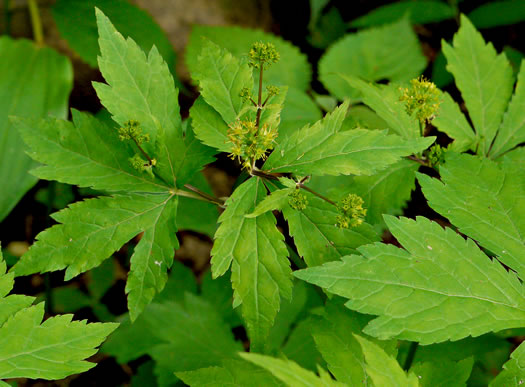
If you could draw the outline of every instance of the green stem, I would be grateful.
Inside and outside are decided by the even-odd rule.
[[[33,32],[35,42],[40,46],[44,46],[43,30],[39,12],[38,7],[36,0],[28,0],[28,3],[31,21]]]
[[[257,108],[256,123],[256,127],[259,128],[260,117],[262,112],[262,95],[263,75],[263,71],[264,63],[260,61],[260,69],[259,82],[258,99]]]
[[[191,186],[187,184],[185,187],[193,192],[184,191],[186,190],[174,189],[173,188],[172,193],[177,195],[194,199],[198,200],[212,203],[222,208],[225,208],[225,204],[223,200],[216,198],[201,191],[196,188]]]
[[[298,184],[297,182],[297,186],[309,192],[323,200],[337,207],[337,203],[322,195],[303,184],[304,183],[299,182]]]
[[[132,137],[133,140],[136,145],[140,151],[148,160],[151,166],[153,166],[155,165],[152,159],[143,149],[138,142],[135,137]]]
[[[408,371],[410,368],[413,362],[418,346],[418,342],[411,342],[410,345],[408,353],[404,363],[404,370]]]

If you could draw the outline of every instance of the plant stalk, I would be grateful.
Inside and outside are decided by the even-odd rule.
[[[297,182],[297,186],[309,192],[323,200],[337,207],[337,203],[322,195],[303,184],[304,183],[299,182],[298,184]]]
[[[39,12],[38,5],[36,0],[28,0],[28,4],[30,16],[33,32],[34,39],[37,45],[42,46],[44,45],[43,30]]]
[[[173,194],[198,200],[212,203],[222,208],[225,208],[225,203],[223,200],[219,199],[207,194],[192,186],[186,183],[185,188],[189,189],[192,192],[184,191],[186,190],[173,189]]]

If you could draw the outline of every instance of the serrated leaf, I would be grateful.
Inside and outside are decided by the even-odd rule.
[[[235,190],[226,203],[226,209],[219,219],[221,223],[215,235],[215,241],[212,251],[212,272],[214,277],[222,276],[232,265],[232,282],[234,290],[235,304],[242,304],[242,313],[246,322],[252,350],[262,347],[279,309],[280,297],[290,298],[292,290],[291,272],[287,258],[288,253],[284,244],[284,237],[277,229],[275,225],[276,221],[272,213],[267,213],[255,218],[244,217],[253,211],[258,203],[266,196],[264,185],[257,177],[245,182]]]
[[[518,76],[515,92],[509,104],[508,109],[505,115],[501,126],[489,152],[491,158],[496,158],[507,151],[519,144],[525,142],[525,62],[522,62]]]
[[[220,151],[230,153],[232,145],[227,136],[228,127],[218,112],[205,102],[203,97],[199,96],[193,105],[190,110],[191,124],[194,130],[196,137],[206,145],[216,148]]]
[[[474,358],[470,357],[458,362],[451,361],[447,359],[437,359],[433,361],[424,362],[420,363],[416,363],[410,368],[410,372],[417,376],[419,382],[419,386],[424,387],[463,387],[467,385],[467,381],[471,373],[474,362]]]
[[[402,1],[378,7],[365,15],[351,21],[348,25],[355,28],[360,28],[374,26],[383,24],[393,22],[407,15],[409,16],[410,20],[413,24],[420,24],[435,23],[455,17],[455,10],[449,5],[439,1],[425,0],[422,1]]]
[[[440,131],[447,134],[451,138],[455,140],[448,148],[457,152],[462,152],[475,147],[478,140],[473,130],[467,120],[465,116],[461,111],[458,105],[447,92],[442,93],[442,99],[438,113],[432,123]]]
[[[186,47],[186,52],[185,61],[192,75],[196,70],[199,64],[198,58],[205,43],[206,38],[218,45],[226,49],[238,58],[245,57],[254,43],[259,41],[273,43],[280,54],[280,61],[272,65],[268,70],[264,72],[264,83],[278,85],[286,86],[304,91],[309,87],[311,78],[311,69],[306,57],[299,49],[288,42],[276,36],[264,32],[260,30],[248,29],[235,26],[202,26],[194,25],[190,36],[189,43]]]
[[[355,339],[359,342],[366,360],[366,371],[376,386],[383,386],[416,387],[419,385],[417,376],[413,374],[407,375],[403,370],[395,358],[388,355],[382,348],[361,336],[354,334]]]
[[[316,387],[345,386],[345,384],[334,381],[327,373],[321,373],[321,376],[318,376],[312,372],[301,367],[294,362],[289,360],[275,358],[254,353],[240,353],[239,355],[246,360],[263,368],[271,372],[276,377],[282,381],[288,386],[292,387],[299,386],[309,386]]]
[[[102,190],[118,191],[123,190],[131,192],[167,192],[168,188],[165,183],[153,178],[146,173],[135,170],[128,159],[134,155],[135,151],[132,146],[119,140],[117,131],[109,127],[90,115],[73,110],[73,122],[54,119],[38,120],[22,118],[13,119],[13,123],[31,149],[30,156],[45,165],[35,169],[31,172],[40,178]]]
[[[491,387],[495,387],[500,386],[502,387],[519,386],[525,383],[525,344],[522,343],[512,352],[510,360],[503,365],[503,369],[498,375],[490,384]]]
[[[289,195],[293,192],[295,188],[282,188],[284,189],[279,189],[272,192],[267,196],[255,207],[254,211],[246,216],[248,218],[254,218],[267,212],[276,210],[280,210],[287,205],[289,199]]]
[[[38,118],[50,115],[66,119],[67,111],[68,97],[72,87],[72,69],[69,60],[52,49],[45,47],[39,47],[32,42],[23,39],[13,40],[6,36],[1,36],[0,44],[0,101],[0,181],[9,182],[2,185],[0,189],[0,220],[6,217],[11,210],[26,192],[36,183],[37,179],[26,172],[36,165],[25,153],[25,147],[18,133],[9,121],[9,116],[19,115],[26,117]]]
[[[0,329],[0,378],[14,378],[21,377],[49,379],[61,379],[73,374],[86,371],[95,365],[84,360],[96,352],[96,347],[119,325],[111,323],[93,323],[89,324],[85,321],[71,321],[73,315],[66,315],[49,318],[43,324],[44,304],[40,304],[21,310],[9,319]]]
[[[185,383],[190,386],[200,387],[211,386],[253,387],[268,386],[282,386],[284,385],[267,371],[248,362],[240,360],[225,360],[221,366],[202,368],[194,371],[182,372],[177,372],[176,375]]]
[[[157,152],[161,152],[158,158],[163,162],[157,168],[162,175],[169,180],[170,185],[174,185],[176,178],[173,173],[174,166],[179,160],[180,149],[174,148],[171,144],[181,144],[177,140],[183,137],[178,101],[178,92],[175,88],[173,78],[166,64],[154,45],[147,57],[137,44],[130,37],[126,40],[114,27],[109,20],[98,8],[96,12],[101,54],[99,58],[99,68],[107,84],[94,82],[93,85],[102,103],[112,115],[114,120],[121,126],[129,120],[138,120],[144,133],[149,134],[151,142],[142,144],[146,151],[151,152],[151,157],[155,157]],[[164,141],[159,141],[161,149],[156,148],[158,136],[162,137]]]
[[[128,307],[131,319],[133,322],[137,317],[151,301],[155,295],[163,289],[167,280],[167,269],[171,267],[174,256],[174,250],[178,248],[179,244],[176,235],[177,229],[173,221],[176,216],[177,208],[177,197],[168,200],[159,212],[153,222],[144,229],[144,233],[139,243],[135,248],[130,260],[130,271],[128,276],[125,290],[128,296]]]
[[[434,137],[407,140],[395,135],[388,135],[386,131],[356,129],[348,131],[340,131],[349,103],[344,103],[331,114],[327,114],[323,120],[318,122],[311,127],[305,127],[278,145],[264,165],[265,170],[271,172],[290,172],[305,175],[309,174],[320,175],[339,175],[343,174],[368,175],[383,169],[397,161],[402,157],[425,149],[434,142]]]
[[[13,273],[6,273],[6,269],[7,267],[3,257],[1,249],[0,250],[0,329],[7,319],[19,311],[30,306],[34,302],[34,297],[30,297],[21,295],[8,295],[14,284],[14,277]]]
[[[93,67],[97,68],[97,57],[100,53],[97,40],[96,29],[95,7],[101,9],[112,21],[121,33],[134,39],[142,50],[149,51],[154,44],[170,66],[175,66],[175,54],[172,45],[164,32],[148,13],[126,0],[59,0],[52,6],[52,14],[62,38],[66,39],[70,47],[87,63]]]
[[[461,15],[461,26],[458,32],[454,35],[452,47],[444,41],[442,43],[443,51],[448,61],[447,70],[453,74],[458,88],[461,93],[475,128],[480,145],[480,152],[487,154],[498,129],[512,92],[513,78],[512,69],[504,53],[498,55],[491,43],[485,44],[483,38],[466,17]]]
[[[406,17],[396,22],[385,26],[373,28],[353,34],[347,35],[329,48],[319,62],[319,76],[321,81],[330,92],[341,100],[348,98],[355,100],[360,98],[360,92],[341,80],[341,76],[354,76],[369,81],[377,81],[385,79],[393,81],[406,81],[418,76],[426,66],[426,60],[423,55],[418,39]]]
[[[365,360],[361,346],[353,334],[360,334],[365,325],[370,321],[370,317],[349,310],[341,305],[331,303],[326,305],[321,317],[313,319],[312,330],[312,335],[316,343],[317,347],[327,362],[328,368],[338,381],[345,383],[350,386],[359,385],[367,386],[371,384],[366,371]],[[397,345],[396,341],[381,342],[375,341],[391,355],[395,355],[397,351]]]
[[[252,89],[253,85],[252,70],[246,62],[241,62],[228,51],[220,47],[211,41],[206,41],[203,45],[200,53],[198,57],[198,64],[192,72],[192,76],[194,80],[198,81],[201,94],[206,102],[216,110],[227,124],[233,123],[239,115],[245,103],[240,95],[241,90],[244,88]]]
[[[391,232],[406,250],[378,243],[361,247],[357,249],[364,255],[344,257],[342,262],[332,262],[319,267],[294,272],[297,277],[322,287],[330,292],[350,299],[345,306],[362,313],[380,315],[363,330],[367,334],[383,339],[395,337],[418,342],[424,345],[449,340],[456,340],[469,336],[476,336],[489,332],[523,325],[525,315],[524,288],[514,273],[508,272],[496,261],[491,260],[481,252],[472,240],[465,240],[451,229],[442,229],[439,225],[421,217],[415,221],[403,218],[384,217]]]
[[[420,131],[418,121],[407,114],[403,103],[399,101],[401,94],[398,86],[394,84],[384,85],[375,85],[354,77],[348,76],[342,76],[343,80],[354,88],[359,90],[362,94],[363,103],[373,109],[388,125],[388,127],[401,136],[407,138],[415,138],[420,137]]]
[[[88,200],[73,204],[69,208],[54,214],[53,218],[62,224],[56,225],[37,235],[37,241],[12,269],[16,275],[22,275],[59,270],[67,268],[65,276],[66,280],[97,266],[132,238],[144,230],[145,234],[137,246],[132,260],[131,271],[127,284],[128,300],[131,314],[134,319],[152,298],[154,294],[162,289],[166,280],[166,272],[173,261],[173,249],[178,246],[175,236],[175,225],[167,226],[167,222],[172,222],[175,215],[177,199],[170,194],[146,195],[133,194],[128,196],[120,195]]]
[[[307,192],[303,191],[309,201],[305,210],[294,210],[288,205],[283,208],[283,214],[288,222],[290,234],[293,238],[299,254],[303,257],[308,267],[317,266],[327,262],[336,260],[348,254],[356,253],[358,246],[378,241],[379,237],[370,225],[365,223],[355,228],[342,229],[338,227],[336,217],[339,213],[336,207]]]
[[[525,278],[525,217],[525,176],[521,170],[510,167],[505,164],[500,166],[495,162],[469,155],[459,155],[451,154],[446,159],[446,163],[440,167],[442,182],[424,175],[418,174],[418,180],[422,187],[424,194],[432,208],[450,220],[463,233],[474,239],[497,255],[498,259],[517,272],[521,278]]]

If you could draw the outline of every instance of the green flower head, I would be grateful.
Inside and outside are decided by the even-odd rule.
[[[337,226],[341,228],[356,227],[363,223],[364,217],[366,216],[367,210],[363,208],[364,201],[361,197],[355,194],[349,194],[344,198],[337,204],[337,208],[340,213],[336,218],[337,222]]]
[[[308,202],[306,195],[302,193],[300,189],[296,188],[289,194],[289,198],[288,202],[291,207],[296,210],[303,210],[307,208]]]
[[[250,60],[250,65],[255,68],[260,68],[261,63],[265,69],[272,64],[278,62],[280,58],[280,55],[273,44],[271,43],[255,42],[250,50],[248,55]]]
[[[411,86],[408,88],[400,88],[403,94],[400,98],[400,101],[405,103],[405,110],[410,115],[414,114],[421,124],[429,123],[435,116],[439,110],[440,100],[440,93],[435,84],[427,80],[422,76],[418,78],[410,81]]]

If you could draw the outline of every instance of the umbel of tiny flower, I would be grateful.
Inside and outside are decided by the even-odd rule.
[[[271,43],[255,42],[252,46],[248,54],[249,58],[249,65],[255,68],[260,68],[261,64],[263,65],[263,68],[268,68],[271,64],[276,63],[280,59],[280,55],[273,44]]]
[[[422,76],[410,81],[410,87],[406,88],[399,88],[403,93],[400,98],[400,102],[404,102],[406,112],[410,115],[415,114],[421,125],[428,123],[434,118],[438,111],[440,103],[440,93],[435,84],[427,80]]]
[[[338,227],[342,228],[355,227],[361,225],[366,215],[367,210],[363,208],[364,201],[361,197],[355,194],[349,194],[344,198],[337,204],[337,208],[340,213],[336,218]]]
[[[238,158],[243,160],[243,167],[250,168],[252,162],[261,159],[265,159],[267,151],[273,149],[273,145],[274,141],[277,136],[277,129],[270,128],[265,123],[261,128],[257,128],[255,121],[251,120],[236,120],[234,123],[230,124],[227,135],[230,142],[233,144],[230,156],[233,159]]]
[[[303,210],[307,208],[308,202],[306,195],[302,193],[300,189],[296,187],[289,195],[289,197],[288,202],[291,207],[296,210]]]
[[[150,163],[149,161],[142,158],[139,154],[135,154],[133,157],[129,158],[130,163],[134,169],[135,169],[142,172],[146,172],[153,177],[153,173],[152,168],[156,164],[156,160],[154,158]]]
[[[133,140],[139,145],[145,142],[148,142],[150,138],[148,134],[142,134],[142,130],[138,121],[134,120],[129,120],[124,123],[124,126],[118,129],[119,139],[122,141],[129,140]]]
[[[273,95],[278,95],[280,91],[279,87],[271,85],[270,85],[266,87],[266,89],[268,93],[268,97],[275,96]]]
[[[444,159],[445,153],[447,150],[447,148],[443,148],[438,144],[433,145],[428,151],[427,155],[427,159],[430,167],[434,167],[442,163],[443,163]]]

